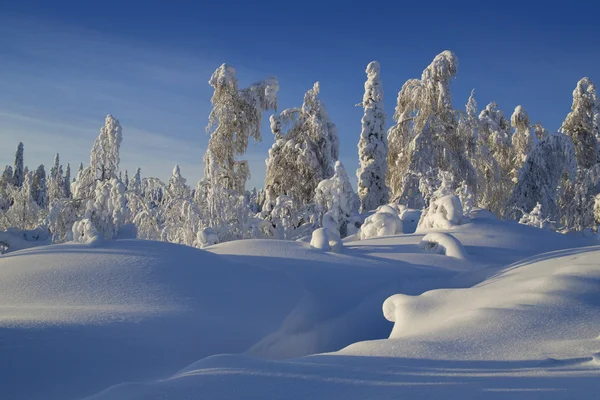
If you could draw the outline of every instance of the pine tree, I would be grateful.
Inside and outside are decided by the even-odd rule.
[[[388,148],[385,127],[385,115],[383,105],[383,89],[380,74],[380,67],[378,62],[374,61],[369,63],[366,70],[367,78],[363,100],[360,106],[364,107],[361,136],[358,145],[360,167],[357,172],[358,184],[358,193],[361,203],[360,208],[361,212],[376,209],[379,205],[387,204],[389,195],[385,179],[387,168],[387,156]]]
[[[36,170],[33,176],[31,192],[32,197],[37,204],[41,209],[46,209],[48,206],[48,202],[47,185],[45,169],[44,165],[40,165]]]
[[[534,147],[520,171],[518,181],[506,205],[505,217],[517,220],[522,216],[524,210],[533,210],[537,203],[541,204],[548,218],[558,222],[559,216],[558,189],[564,176],[569,176],[571,180],[575,178],[576,170],[575,154],[572,142],[567,136],[560,134],[547,136]]]
[[[63,193],[65,198],[71,198],[71,176],[70,165],[71,164],[67,163],[66,172],[65,171],[64,181],[63,179],[64,186]]]
[[[22,142],[19,142],[15,156],[12,184],[15,186],[20,188],[23,185],[25,176],[24,169],[24,147]]]
[[[53,166],[50,171],[50,175],[49,179],[48,190],[49,204],[53,204],[55,201],[66,197],[64,192],[65,186],[64,179],[62,175],[62,167],[60,164],[60,158],[59,153],[55,153],[54,162]]]

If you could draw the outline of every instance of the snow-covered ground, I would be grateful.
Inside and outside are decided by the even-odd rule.
[[[431,252],[420,243],[428,231],[357,241],[345,241],[342,253],[323,252],[299,241],[252,240],[224,243],[201,250],[164,243],[129,240],[108,241],[92,245],[70,244],[39,247],[0,256],[0,340],[2,359],[0,370],[2,399],[310,399],[485,398],[550,399],[595,398],[600,392],[600,248],[591,239],[557,233],[500,221],[481,211],[469,222],[444,232],[462,244],[463,258]]]

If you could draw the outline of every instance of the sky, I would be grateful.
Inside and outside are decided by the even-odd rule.
[[[113,114],[122,124],[121,168],[132,171],[141,166],[143,176],[155,176],[167,181],[175,164],[180,164],[182,174],[192,186],[203,176],[202,158],[209,140],[205,130],[210,112],[212,89],[207,83],[213,71],[224,62],[235,67],[241,87],[274,75],[279,79],[279,110],[301,105],[304,93],[318,80],[321,85],[321,97],[334,123],[338,126],[341,144],[340,157],[355,185],[354,172],[358,166],[357,145],[361,129],[362,108],[356,106],[363,97],[366,64],[376,59],[381,65],[388,128],[392,123],[397,94],[406,80],[418,77],[437,54],[449,48],[459,57],[459,71],[452,85],[453,107],[462,110],[473,88],[480,109],[494,100],[509,118],[517,104],[526,108],[532,122],[538,122],[555,132],[570,109],[573,90],[578,80],[586,75],[600,85],[600,4],[573,1],[553,7],[549,3],[529,2],[381,2],[363,3],[312,1],[213,1],[168,1],[19,1],[1,2],[0,13],[0,165],[12,164],[18,141],[25,143],[25,163],[32,169],[41,163],[50,168],[55,153],[59,151],[62,164],[71,163],[72,167],[89,161],[89,152],[107,113]],[[273,139],[265,113],[260,144],[251,144],[245,157],[249,161],[252,175],[247,187],[264,185],[264,162]]]

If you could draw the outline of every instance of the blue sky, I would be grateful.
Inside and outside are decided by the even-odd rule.
[[[600,6],[573,1],[555,8],[522,2],[478,2],[457,4],[453,2],[369,3],[359,4],[305,1],[301,2],[153,2],[105,1],[101,2],[23,1],[0,4],[0,165],[11,164],[18,141],[25,143],[25,162],[31,167],[51,164],[54,152],[60,152],[62,161],[75,165],[88,161],[89,151],[107,112],[118,117],[123,127],[122,168],[131,170],[142,166],[143,174],[167,179],[177,162],[192,185],[203,175],[202,159],[208,139],[205,132],[212,91],[207,82],[213,70],[225,61],[235,67],[242,86],[275,74],[280,82],[279,109],[298,106],[313,82],[320,81],[323,99],[341,137],[341,158],[352,178],[355,172],[362,110],[354,105],[361,101],[367,63],[373,60],[381,62],[389,127],[392,121],[397,93],[407,79],[417,78],[436,54],[448,48],[456,53],[460,61],[458,75],[452,86],[454,108],[463,108],[471,89],[475,88],[479,109],[494,99],[508,118],[516,105],[523,104],[533,122],[542,122],[549,130],[557,130],[570,108],[572,91],[580,77],[588,76],[600,85]],[[253,175],[248,186],[263,186],[264,160],[274,139],[264,123],[262,143],[250,146],[247,156]]]

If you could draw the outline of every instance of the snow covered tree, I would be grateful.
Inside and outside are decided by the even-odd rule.
[[[558,221],[560,212],[557,200],[558,194],[557,190],[563,178],[567,175],[572,181],[575,177],[576,171],[575,155],[572,142],[567,136],[560,134],[555,134],[547,137],[541,141],[534,147],[520,171],[518,181],[509,198],[504,215],[508,218],[518,220],[525,210],[533,210],[539,202],[547,216],[553,220]]]
[[[179,165],[176,165],[173,170],[173,174],[169,181],[168,186],[169,193],[172,198],[184,198],[186,199],[191,198],[191,193],[190,189],[186,184],[186,180],[181,174]]]
[[[518,172],[524,163],[529,153],[537,141],[536,137],[530,128],[530,123],[528,115],[522,106],[517,106],[514,111],[511,117],[511,125],[515,130],[512,136],[512,143],[514,155],[514,163],[513,176],[515,180],[518,179]]]
[[[278,85],[277,79],[272,77],[252,85],[245,89],[239,89],[234,68],[224,63],[214,72],[208,83],[215,89],[211,101],[213,105],[206,131],[211,135],[204,159],[205,169],[204,178],[209,188],[206,193],[208,226],[218,232],[220,241],[239,238],[244,230],[244,221],[249,212],[243,199],[245,191],[245,184],[251,173],[246,160],[237,160],[236,156],[242,155],[246,152],[250,138],[258,142],[261,138],[260,130],[263,111],[276,109]]]
[[[320,86],[318,82],[305,95],[302,107],[284,110],[278,115],[274,115],[270,117],[271,128],[276,140],[269,151],[269,157],[266,162],[265,190],[267,194],[266,202],[274,202],[277,197],[283,195],[292,196],[297,207],[302,208],[313,199],[315,190],[320,181],[332,176],[334,172],[334,161],[339,158],[339,141],[336,126],[330,119],[323,104],[319,98]]]
[[[278,197],[277,198],[275,204],[270,214],[270,218],[271,222],[275,227],[277,234],[280,239],[290,240],[295,238],[294,233],[299,224],[299,215],[296,206],[292,197],[283,195]]]
[[[336,226],[336,234],[345,237],[347,233],[347,225],[351,218],[357,213],[360,202],[353,190],[344,168],[341,162],[337,161],[335,164],[335,172],[332,178],[321,181],[316,189],[315,198],[315,202],[321,215],[330,214]]]
[[[15,186],[13,188],[14,193],[12,196],[13,202],[6,216],[9,222],[9,226],[16,227],[22,230],[35,228],[39,221],[39,208],[36,202],[32,196],[32,191],[33,173],[29,172],[25,177],[21,187]]]
[[[48,208],[48,200],[47,187],[46,174],[44,165],[40,165],[36,170],[33,176],[31,194],[34,200],[37,204],[39,208],[44,209]]]
[[[574,144],[578,168],[588,169],[598,162],[599,152],[599,146],[598,141],[600,137],[599,127],[600,119],[600,104],[594,84],[587,76],[579,81],[573,93],[572,111],[567,116],[560,129],[560,131],[571,138]]]
[[[10,206],[12,201],[10,197],[12,192],[12,182],[13,176],[12,167],[9,165],[7,165],[0,179],[0,211],[6,211]]]
[[[123,183],[125,184],[126,188],[129,188],[129,182],[128,171],[126,170],[125,169]]]
[[[549,133],[546,129],[545,129],[541,123],[537,123],[532,126],[534,133],[538,141],[540,141],[550,134]]]
[[[243,194],[245,190],[245,183],[249,175],[249,168],[246,160],[238,161],[235,157],[246,153],[250,137],[257,141],[261,140],[260,130],[263,111],[277,109],[277,94],[279,87],[276,77],[271,77],[240,90],[234,68],[223,63],[214,73],[208,83],[215,89],[211,100],[213,107],[209,117],[207,132],[211,135],[207,151],[207,158],[209,153],[217,167],[223,185],[228,189],[233,190],[239,194]]]
[[[118,120],[109,114],[105,120],[105,125],[100,129],[100,133],[94,143],[90,156],[90,165],[79,174],[75,185],[73,194],[76,198],[83,199],[87,199],[94,195],[96,182],[104,182],[118,177],[120,159],[119,155],[120,147],[122,140],[122,129]]]
[[[131,191],[135,192],[139,192],[141,189],[141,169],[138,167],[135,174],[133,178],[128,186]]]
[[[85,211],[82,220],[84,224],[91,223],[94,229],[93,230],[106,239],[110,239],[114,238],[129,215],[129,210],[125,193],[125,186],[118,179],[114,178],[110,180],[99,181],[95,189],[93,198],[87,200]],[[79,230],[74,225],[74,233]],[[74,240],[80,240],[80,238],[74,237]],[[83,235],[82,231],[79,232]]]
[[[64,180],[62,172],[62,167],[60,164],[60,158],[59,153],[56,153],[53,166],[50,171],[48,190],[49,203],[51,204],[55,201],[62,198],[66,197],[64,192],[65,186]]]
[[[515,184],[513,171],[514,169],[514,159],[509,121],[505,117],[495,102],[491,102],[479,115],[480,125],[480,136],[482,143],[492,159],[486,163],[485,172],[485,191],[479,190],[478,201],[478,206],[487,208],[498,216],[502,218],[506,204]]]
[[[359,105],[364,108],[361,136],[358,145],[360,167],[357,172],[358,184],[358,193],[361,203],[360,208],[361,212],[373,210],[383,204],[387,204],[389,195],[385,179],[387,168],[387,156],[388,148],[385,127],[385,115],[383,105],[383,89],[380,74],[380,64],[374,60],[366,67],[367,78],[363,100]]]
[[[71,198],[71,174],[70,165],[71,164],[67,163],[65,174],[63,181],[64,185],[63,194],[65,198]]]
[[[432,63],[424,70],[420,80],[412,79],[405,83],[398,95],[398,101],[394,116],[396,123],[388,132],[389,147],[387,180],[394,197],[411,207],[422,208],[426,206],[423,196],[419,189],[419,182],[425,174],[436,176],[439,169],[450,171],[455,175],[458,181],[473,181],[475,173],[466,155],[466,145],[457,132],[457,120],[451,103],[450,84],[457,72],[458,58],[450,51],[444,51],[435,57]]]
[[[25,176],[24,169],[24,146],[22,142],[19,142],[15,156],[12,184],[13,185],[20,188],[23,185]]]
[[[542,229],[548,229],[550,225],[549,219],[544,217],[542,211],[542,207],[540,203],[536,203],[536,206],[529,212],[524,212],[518,223],[522,224]]]

